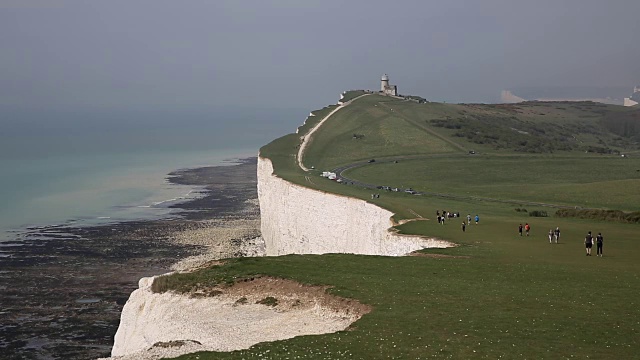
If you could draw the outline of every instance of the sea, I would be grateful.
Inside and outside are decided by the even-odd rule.
[[[232,107],[202,108],[129,108],[123,109],[78,107],[36,108],[0,107],[0,242],[15,240],[24,230],[65,224],[75,226],[94,225],[131,220],[153,219],[171,216],[169,205],[198,196],[198,189],[187,186],[170,184],[166,179],[169,172],[179,169],[229,164],[230,160],[256,156],[261,146],[280,136],[291,132],[305,120],[308,109],[273,109]]]

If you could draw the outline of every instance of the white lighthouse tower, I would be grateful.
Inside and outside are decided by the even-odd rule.
[[[383,94],[397,96],[397,86],[389,84],[389,77],[387,74],[383,74],[381,78],[381,90],[380,90]]]
[[[387,74],[383,74],[381,78],[381,91],[384,92],[388,87],[389,89],[389,78]]]

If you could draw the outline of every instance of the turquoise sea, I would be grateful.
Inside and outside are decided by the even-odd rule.
[[[12,240],[26,228],[72,223],[76,225],[96,224],[135,219],[147,219],[167,216],[170,212],[166,205],[198,195],[196,189],[179,185],[171,185],[165,180],[168,173],[177,169],[223,164],[225,160],[256,156],[260,147],[273,139],[289,132],[302,123],[308,111],[299,109],[253,109],[249,108],[175,109],[40,109],[0,108],[0,241]]]

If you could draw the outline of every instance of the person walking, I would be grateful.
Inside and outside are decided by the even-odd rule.
[[[462,231],[465,232],[466,228],[466,224],[463,220],[461,227]]]
[[[525,223],[525,227],[524,227],[526,234],[526,236],[529,236],[530,229],[530,225],[527,223]]]
[[[467,224],[470,225],[471,223],[471,216],[469,213],[467,216]]]
[[[477,225],[479,223],[480,219],[478,215],[475,215],[475,224]]]
[[[554,233],[553,229],[550,229],[548,235],[549,243],[551,244],[554,237]]]
[[[586,235],[585,240],[586,256],[591,256],[591,250],[593,243],[593,238],[590,230]]]
[[[523,234],[523,225],[521,224],[519,224],[518,231],[519,235],[522,236]]]
[[[559,241],[560,235],[560,231],[559,227],[557,227],[554,232],[555,242],[558,243]]]
[[[602,257],[603,241],[603,237],[600,231],[596,237],[597,252],[597,256],[598,256]]]

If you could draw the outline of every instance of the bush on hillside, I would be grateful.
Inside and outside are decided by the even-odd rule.
[[[265,298],[256,302],[256,304],[260,304],[274,307],[278,305],[278,301],[275,297],[269,296]]]
[[[529,216],[536,217],[548,217],[548,215],[546,211],[542,210],[536,210],[529,212]]]
[[[525,153],[552,153],[556,151],[572,151],[577,144],[572,134],[572,129],[552,123],[534,123],[522,120],[515,116],[473,114],[475,115],[465,115],[461,118],[432,119],[427,122],[432,126],[453,130],[452,136],[466,139],[472,143],[488,145],[496,149],[508,149]]]
[[[635,140],[640,140],[640,111],[636,110],[631,112],[621,113],[618,112],[610,114],[606,114],[601,121],[601,123],[606,129],[619,136]]]
[[[556,217],[566,217],[564,218],[572,217],[586,219],[600,220],[621,222],[626,223],[640,223],[640,211],[627,213],[620,210],[609,210],[587,209],[561,209],[556,212]]]
[[[596,146],[586,146],[585,151],[589,153],[608,154],[620,154],[620,150],[612,149],[608,147]]]
[[[558,151],[579,151],[602,154],[618,154],[620,149],[640,148],[640,111],[613,111],[605,105],[593,104],[584,102],[577,105],[561,103],[563,107],[554,107],[554,103],[528,103],[513,105],[469,105],[472,111],[461,110],[458,116],[427,120],[430,126],[451,130],[451,136],[464,139],[475,144],[487,145],[495,149],[511,150],[524,153],[554,153]],[[556,112],[563,109],[565,113],[558,114],[533,110],[533,115],[538,118],[532,120],[519,115],[525,112],[532,113],[531,107],[553,108]],[[590,143],[592,137],[596,137],[595,144]],[[569,121],[564,119],[568,116],[574,118]]]

